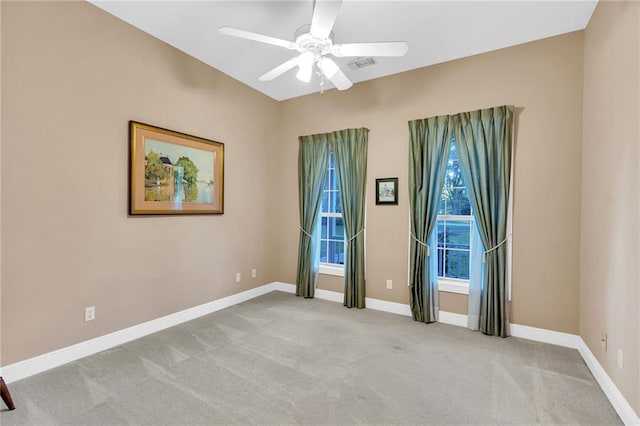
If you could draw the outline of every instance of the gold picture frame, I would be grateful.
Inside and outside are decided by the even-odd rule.
[[[129,125],[130,165],[129,170],[129,214],[134,215],[217,214],[223,214],[224,188],[224,144],[214,141],[130,120]]]

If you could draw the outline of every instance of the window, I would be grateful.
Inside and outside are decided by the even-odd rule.
[[[344,223],[342,213],[342,205],[335,165],[333,152],[330,153],[326,178],[322,196],[321,214],[320,253],[320,273],[335,275],[344,275],[344,265],[345,243]]]
[[[452,140],[447,164],[445,180],[438,208],[437,227],[437,244],[438,280],[440,290],[467,294],[470,267],[471,249],[471,241],[473,220],[470,201],[459,163],[455,140]]]

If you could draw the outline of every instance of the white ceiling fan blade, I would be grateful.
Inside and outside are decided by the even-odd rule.
[[[228,27],[220,27],[219,32],[226,35],[237,37],[283,47],[291,50],[295,49],[295,43],[285,40],[272,37],[257,33],[234,28]]]
[[[342,3],[342,0],[315,0],[313,13],[310,30],[311,35],[314,37],[322,40],[328,38],[330,34],[336,18]]]
[[[404,56],[408,50],[408,46],[406,42],[382,42],[378,43],[359,43],[337,44],[333,46],[332,52],[335,56],[340,57],[374,56]]]
[[[299,55],[287,61],[276,67],[270,71],[259,77],[259,81],[270,81],[283,74],[298,65],[299,61]]]
[[[352,87],[352,83],[332,59],[324,57],[318,62],[318,66],[326,77],[327,77],[338,90],[346,90]]]

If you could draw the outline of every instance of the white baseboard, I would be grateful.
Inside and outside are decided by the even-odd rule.
[[[344,299],[343,293],[340,293],[332,291],[320,289],[316,289],[315,292],[315,296],[316,298],[330,301],[338,303],[343,303]]]
[[[577,335],[559,332],[527,326],[515,324],[511,324],[510,329],[512,336],[535,341],[566,347],[578,350],[581,356],[608,399],[625,425],[629,425],[640,426],[640,419],[633,409],[592,353],[582,338]]]
[[[582,340],[578,335],[565,333],[516,324],[510,324],[510,334],[511,336],[560,346],[578,349]]]
[[[636,413],[609,376],[585,343],[582,338],[577,336],[580,342],[578,350],[589,369],[625,425],[629,426],[633,425],[636,426],[640,425],[640,417]]]
[[[182,323],[260,296],[278,289],[278,283],[271,283],[178,312],[102,336],[2,367],[0,373],[6,382],[10,383],[59,366],[145,336]]]
[[[365,297],[365,304],[366,308],[410,317],[412,316],[411,307],[406,304]],[[453,325],[467,327],[467,317],[468,316],[444,311],[439,311],[439,322]],[[342,303],[344,298],[343,293],[320,289],[316,289],[315,294],[316,297],[322,299]]]
[[[467,327],[468,322],[467,319],[467,315],[458,314],[445,311],[439,311],[438,321],[447,324],[463,327]]]
[[[296,290],[296,286],[294,284],[290,284],[281,282],[275,282],[271,284],[273,287],[275,292],[276,291],[280,291],[295,294]]]
[[[274,282],[175,313],[112,333],[2,367],[0,373],[6,382],[10,383],[145,336],[179,324],[217,311],[274,291],[295,293],[295,285],[279,282]],[[511,336],[577,349],[616,411],[626,425],[640,425],[640,420],[638,416],[584,342],[580,336],[515,324],[511,324]],[[376,299],[365,298],[367,308],[411,317],[411,311],[409,305]],[[448,312],[439,311],[439,322],[463,327],[467,326],[467,316]],[[316,289],[315,296],[320,299],[343,303],[343,293],[320,289]]]
[[[369,298],[365,298],[365,304],[366,308],[392,313],[400,315],[412,317],[412,313],[409,305],[404,304],[395,302],[391,302],[377,299]]]
[[[370,298],[366,297],[365,300],[365,304],[366,308],[400,315],[407,316],[412,316],[411,311],[409,306],[405,304],[393,302]],[[316,289],[315,296],[321,299],[342,303],[344,300],[344,294],[339,292],[330,291],[321,289]]]

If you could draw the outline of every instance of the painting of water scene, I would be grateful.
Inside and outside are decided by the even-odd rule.
[[[204,214],[210,213],[217,214],[222,213],[223,177],[223,144],[209,140],[131,121],[130,129],[131,161],[130,165],[131,183],[130,214],[183,214],[187,213]]]
[[[145,142],[145,201],[166,201],[176,203],[187,202],[212,203],[214,192],[213,168],[216,153],[188,147],[184,147],[154,140],[148,138]]]

